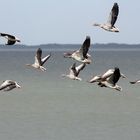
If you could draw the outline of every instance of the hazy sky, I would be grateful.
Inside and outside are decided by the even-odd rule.
[[[3,32],[15,35],[20,38],[23,44],[31,45],[35,45],[49,43],[82,43],[87,35],[91,36],[92,43],[130,43],[128,44],[136,43],[134,44],[140,43],[140,18],[139,14],[140,4],[140,0],[120,0],[116,1],[112,0],[0,0],[0,32]],[[106,22],[114,2],[117,2],[119,5],[120,11],[116,25],[120,30],[120,33],[114,33],[108,32],[96,27],[91,25],[95,22],[103,23]],[[4,42],[4,39],[0,38],[0,44]]]

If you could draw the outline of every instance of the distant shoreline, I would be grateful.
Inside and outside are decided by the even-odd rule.
[[[91,44],[91,46],[98,47],[140,47],[140,44],[132,44],[118,43],[94,43],[96,44]],[[47,46],[51,47],[55,46],[59,47],[63,47],[68,46],[68,47],[75,46],[81,46],[82,44],[83,43],[79,44],[68,44],[54,43],[47,43],[49,44],[45,44],[33,45],[23,45],[26,46],[36,47],[35,46],[49,47]]]
[[[6,50],[11,49],[9,50],[20,49],[32,49],[39,48],[39,47],[43,49],[54,50],[75,50],[80,48],[82,44],[63,44],[51,43],[53,44],[49,44],[33,45],[28,45],[18,44],[10,46],[6,45],[4,45],[0,44],[0,50]],[[97,50],[104,49],[102,50],[115,49],[115,50],[122,49],[129,49],[131,50],[140,49],[140,44],[121,44],[113,43],[101,44],[95,43],[97,44],[91,44],[90,50],[95,50],[93,49]]]

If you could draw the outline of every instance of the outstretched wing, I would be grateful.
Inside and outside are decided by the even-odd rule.
[[[114,73],[109,77],[107,81],[111,84],[115,86],[115,85],[118,81],[121,76],[119,68],[115,68]]]
[[[42,51],[39,47],[38,49],[35,56],[35,63],[41,65],[42,62],[41,61]]]
[[[15,39],[15,36],[8,34],[4,33],[0,33],[0,36],[4,36],[2,37],[6,36],[10,38]]]
[[[5,45],[11,45],[15,44],[16,40],[15,41],[15,36],[9,34],[1,33],[0,32],[0,36],[7,38],[7,44]]]
[[[10,40],[8,40],[6,45],[13,45],[17,42],[16,41]]]
[[[119,7],[117,3],[114,3],[114,4],[111,11],[109,16],[108,23],[109,24],[113,27],[117,19],[119,12]]]
[[[114,69],[110,69],[108,70],[101,76],[102,80],[105,80],[109,77],[114,73]]]
[[[76,76],[77,74],[76,67],[76,63],[72,63],[74,64],[70,67],[70,75]]]
[[[5,91],[9,91],[17,87],[16,86],[15,83],[13,86],[12,84],[8,86],[3,90]]]
[[[102,76],[99,75],[95,76],[88,81],[89,83],[100,82],[101,81],[101,77]]]
[[[75,68],[77,72],[76,75],[77,77],[79,75],[80,71],[84,69],[86,65],[87,64],[83,63],[81,64]]]
[[[41,67],[51,56],[51,54],[48,55],[41,60]]]
[[[87,36],[80,49],[80,52],[83,56],[83,58],[88,58],[87,54],[90,46],[90,38],[91,37]]]

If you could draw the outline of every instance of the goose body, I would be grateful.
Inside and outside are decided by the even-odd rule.
[[[20,41],[16,36],[4,33],[0,33],[0,36],[3,37],[7,39],[7,41],[6,45],[13,45],[17,42],[21,42]]]
[[[0,90],[9,91],[15,88],[21,88],[21,86],[15,81],[10,80],[7,80],[3,81],[3,82],[0,86]]]
[[[64,53],[64,57],[67,58],[72,58],[80,62],[90,64],[91,62],[90,56],[91,57],[88,53],[88,52],[90,45],[90,38],[91,37],[87,36],[80,49],[72,52],[68,52]]]
[[[78,66],[77,67],[75,62],[69,69],[70,71],[68,75],[64,74],[62,74],[63,77],[67,77],[73,80],[77,80],[81,81],[82,79],[78,77],[80,72],[80,71],[84,69],[86,65],[87,64],[83,63]]]
[[[38,48],[38,50],[36,52],[35,58],[35,62],[32,64],[27,64],[25,65],[30,66],[36,69],[39,69],[43,71],[46,71],[46,68],[43,67],[44,63],[50,58],[51,54],[47,55],[46,57],[42,58],[42,49]]]
[[[119,30],[116,26],[115,28],[115,24],[119,13],[119,7],[117,3],[114,3],[114,4],[110,13],[109,18],[107,22],[107,23],[102,24],[98,24],[98,23],[93,24],[94,26],[98,26],[103,29],[107,31],[114,32],[119,32]]]

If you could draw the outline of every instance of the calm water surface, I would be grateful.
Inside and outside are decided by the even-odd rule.
[[[85,68],[80,74],[80,77],[84,80],[80,82],[67,79],[61,77],[61,74],[69,72],[68,68],[73,64],[74,60],[63,58],[63,51],[56,52],[52,51],[52,56],[44,66],[47,68],[47,72],[43,72],[26,67],[25,64],[34,62],[34,50],[30,51],[24,50],[26,51],[4,51],[0,51],[0,80],[10,79],[18,81],[22,88],[13,90],[9,92],[0,92],[0,138],[3,140],[133,140],[139,140],[140,136],[140,85],[130,85],[128,81],[140,78],[140,51],[138,50],[133,51],[127,50],[112,50],[108,51],[102,50],[96,50],[91,53],[93,58],[93,63]],[[110,68],[114,68],[115,66],[119,67],[122,73],[124,73],[128,78],[119,80],[118,85],[122,85],[123,91],[121,92],[105,88],[101,88],[96,85],[85,82],[95,75],[102,73]],[[44,56],[50,52],[46,50],[43,54]]]

